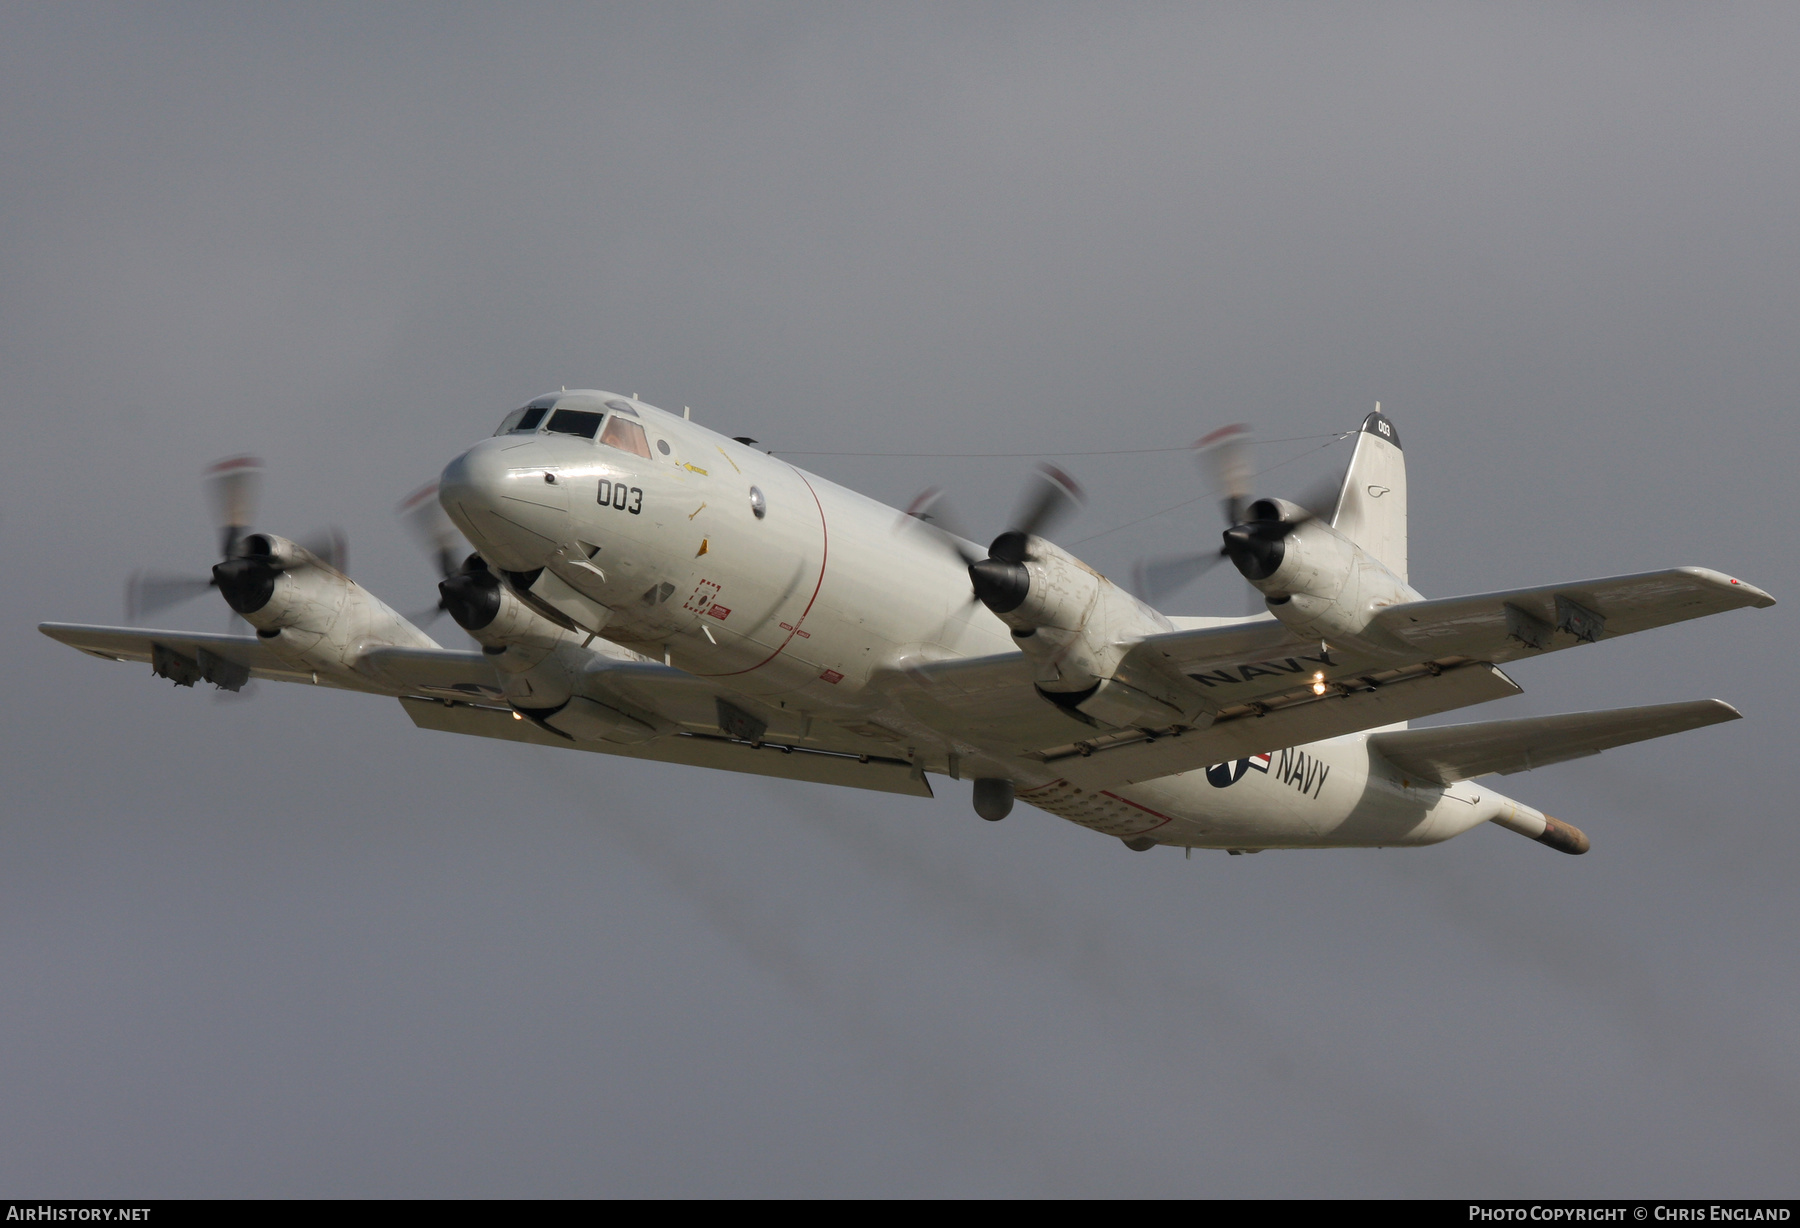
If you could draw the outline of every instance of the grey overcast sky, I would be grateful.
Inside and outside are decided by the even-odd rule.
[[[0,9],[0,543],[15,692],[0,753],[0,1192],[13,1195],[1788,1196],[1800,1195],[1800,1017],[1792,615],[1800,596],[1793,473],[1800,460],[1800,10],[1790,5],[56,5]],[[1035,810],[986,825],[953,781],[926,803],[415,732],[392,702],[268,685],[230,702],[73,654],[32,630],[39,620],[117,622],[127,573],[211,562],[199,470],[234,451],[267,458],[264,528],[345,527],[353,573],[401,609],[428,604],[434,578],[391,515],[395,503],[529,396],[567,384],[627,391],[780,450],[939,456],[812,455],[798,463],[894,503],[942,483],[975,525],[999,519],[1036,453],[1176,447],[1225,422],[1253,423],[1290,494],[1345,459],[1327,438],[1382,401],[1409,449],[1415,583],[1432,596],[1687,564],[1717,566],[1788,601],[1515,667],[1526,694],[1459,720],[1721,696],[1746,720],[1508,780],[1508,791],[1589,831],[1595,851],[1574,860],[1494,828],[1424,851],[1140,855]],[[1192,467],[1174,453],[1068,458],[1092,500],[1059,537],[1106,571],[1217,538],[1213,508]],[[1175,613],[1237,613],[1235,579],[1215,575],[1181,595]],[[223,630],[223,607],[202,601],[166,621]]]

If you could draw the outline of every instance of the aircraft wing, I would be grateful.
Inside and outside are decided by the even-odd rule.
[[[1491,774],[1510,774],[1596,754],[1611,748],[1741,718],[1741,714],[1720,699],[1696,701],[1429,728],[1377,732],[1369,737],[1369,746],[1410,777],[1446,785]]]
[[[1192,690],[1215,706],[1177,735],[1098,727],[1060,709],[1036,692],[1029,663],[1017,653],[917,665],[890,680],[893,695],[925,726],[945,731],[968,747],[1036,759],[1077,784],[1111,787],[1183,772],[1264,751],[1320,740],[1515,695],[1521,689],[1500,670],[1484,662],[1427,663],[1361,671],[1350,684],[1315,691],[1307,666],[1264,659],[1265,669],[1251,668],[1237,689]],[[1217,657],[1189,653],[1186,662],[1235,660],[1246,646],[1223,636]],[[1258,652],[1270,649],[1266,643],[1250,647]]]
[[[113,661],[150,663],[158,674],[184,685],[221,679],[219,684],[233,690],[250,678],[328,685],[381,692],[381,688],[335,677],[317,676],[280,659],[259,637],[54,623],[40,624],[40,632],[91,656]]]
[[[481,652],[446,649],[379,647],[362,654],[353,675],[302,670],[276,656],[266,641],[257,637],[69,624],[42,624],[42,633],[101,660],[148,662],[158,675],[188,686],[205,680],[234,690],[251,678],[331,686],[396,697],[418,727],[536,744],[927,797],[932,793],[922,771],[884,745],[873,748],[830,726],[818,727],[719,688],[709,681],[654,662],[598,658],[588,674],[589,696],[652,725],[660,735],[639,743],[573,741],[515,716],[501,698],[500,678]],[[752,721],[753,738],[725,733],[721,700]]]
[[[1391,607],[1376,617],[1375,626],[1432,658],[1454,655],[1503,662],[1744,607],[1767,607],[1776,603],[1766,591],[1704,568],[1677,568],[1664,571],[1603,578],[1566,584],[1412,603]]]

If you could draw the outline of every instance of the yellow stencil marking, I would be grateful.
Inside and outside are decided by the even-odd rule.
[[[689,514],[688,519],[692,520],[708,505],[704,501],[694,512]]]
[[[734,470],[741,474],[741,470],[724,451],[723,446],[715,446],[725,458],[729,464],[731,464]]]
[[[696,558],[704,555],[708,553],[708,539],[704,538],[696,554]]]
[[[696,466],[690,463],[684,463],[683,467],[689,471],[705,476],[708,476],[708,471],[702,468]]]

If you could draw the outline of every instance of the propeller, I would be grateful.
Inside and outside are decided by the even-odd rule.
[[[129,623],[199,596],[209,589],[219,588],[233,607],[254,610],[262,603],[250,604],[257,592],[272,584],[277,565],[271,560],[268,540],[251,533],[263,471],[262,461],[250,456],[234,456],[213,463],[204,470],[203,483],[212,512],[222,559],[209,576],[142,570],[133,573],[127,584],[125,614]],[[343,533],[333,527],[297,543],[334,570],[344,570],[348,558]]]
[[[1249,427],[1236,423],[1210,432],[1195,443],[1195,459],[1218,493],[1226,524],[1220,549],[1139,563],[1133,572],[1138,595],[1155,606],[1229,557],[1246,580],[1262,580],[1280,568],[1286,538],[1303,524],[1329,516],[1342,481],[1326,481],[1309,490],[1298,503],[1274,499],[1251,500],[1251,483],[1255,476]],[[1260,594],[1252,589],[1253,604],[1260,607]]]
[[[1051,465],[1041,463],[1033,473],[1006,530],[994,538],[984,556],[959,529],[942,489],[930,488],[913,501],[901,523],[932,530],[931,539],[956,554],[969,571],[973,600],[978,600],[999,614],[1016,608],[1024,599],[1030,582],[1023,564],[1028,559],[1029,539],[1042,536],[1083,502],[1083,493],[1071,477]]]
[[[463,560],[464,539],[443,510],[438,498],[438,482],[434,480],[415,491],[397,506],[396,513],[432,561],[442,582],[449,582],[465,571],[476,556]],[[451,607],[440,583],[440,599],[436,605],[407,617],[418,627],[428,626]]]

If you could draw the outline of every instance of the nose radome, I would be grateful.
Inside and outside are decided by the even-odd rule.
[[[483,441],[448,464],[439,480],[439,499],[445,511],[491,564],[505,570],[527,571],[540,566],[568,538],[570,531],[566,486],[544,479],[556,469],[555,460],[540,443],[500,437]]]

